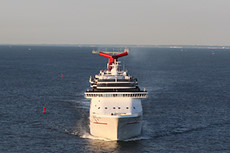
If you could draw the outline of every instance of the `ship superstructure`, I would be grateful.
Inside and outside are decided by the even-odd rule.
[[[99,74],[94,77],[90,77],[89,82],[90,82],[91,90],[87,90],[85,93],[85,97],[91,99],[90,110],[90,133],[95,136],[109,139],[114,140],[122,140],[126,139],[140,135],[141,131],[142,123],[142,109],[141,98],[147,98],[147,90],[141,90],[138,86],[137,79],[133,77],[128,74],[127,70],[120,70],[120,62],[117,58],[128,55],[128,52],[123,52],[123,53],[115,55],[111,55],[101,52],[100,51],[99,55],[109,58],[106,70],[101,70]]]

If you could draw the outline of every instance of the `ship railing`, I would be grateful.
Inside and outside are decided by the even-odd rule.
[[[143,92],[129,93],[94,93],[86,92],[85,95],[86,98],[90,98],[101,97],[120,97],[118,98],[123,97],[138,98],[147,98],[147,92]]]

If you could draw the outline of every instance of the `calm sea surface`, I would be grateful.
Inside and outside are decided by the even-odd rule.
[[[200,49],[170,49],[148,48],[131,48],[131,52],[129,56],[121,58],[122,63],[132,76],[137,77],[141,88],[146,88],[149,93],[149,97],[143,100],[143,131],[140,137],[118,142],[99,139],[94,137],[89,134],[88,119],[90,100],[84,98],[84,92],[89,86],[88,80],[90,76],[97,74],[100,70],[106,68],[107,59],[91,53],[93,48],[79,47],[35,46],[0,46],[0,152],[6,153],[11,152],[33,153],[38,152],[139,152],[230,152],[230,50]],[[47,109],[43,115],[43,107]]]

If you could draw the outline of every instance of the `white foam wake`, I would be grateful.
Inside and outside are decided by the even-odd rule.
[[[82,131],[74,131],[69,134],[80,136],[79,137],[87,139],[99,140],[108,141],[114,141],[109,139],[98,137],[96,137],[92,135],[86,131],[80,130]]]
[[[114,141],[115,140],[105,139],[107,138],[96,137],[88,133],[86,133],[82,135],[81,138],[84,138],[96,140],[110,141]]]
[[[71,132],[70,134],[75,135],[77,135],[81,137],[82,138],[95,140],[110,141],[115,141],[117,140],[112,140],[100,137],[98,137],[94,136],[89,133],[85,131],[80,131],[82,132],[78,131],[73,131],[75,132]],[[144,136],[138,136],[140,137],[129,138],[131,139],[121,140],[122,141],[128,142],[130,141],[134,141],[145,140],[150,139],[150,137]]]
[[[128,141],[126,142],[130,141],[134,141],[145,140],[150,139],[150,137],[144,136],[138,136],[140,137],[136,137],[124,140],[122,141]]]

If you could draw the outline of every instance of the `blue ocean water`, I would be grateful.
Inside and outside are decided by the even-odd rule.
[[[147,89],[149,93],[149,97],[143,100],[143,131],[140,137],[118,142],[95,138],[89,134],[88,121],[89,106],[90,101],[84,98],[84,92],[89,86],[88,80],[90,75],[93,76],[106,67],[107,59],[91,53],[93,48],[87,47],[59,46],[13,46],[1,45],[0,51],[0,152],[110,152],[226,152],[230,152],[230,57],[230,50],[224,49],[220,50],[216,49],[178,49],[156,48],[132,48],[129,56],[120,58],[122,62],[131,75],[138,78],[139,86]],[[43,115],[43,107],[47,109]]]

